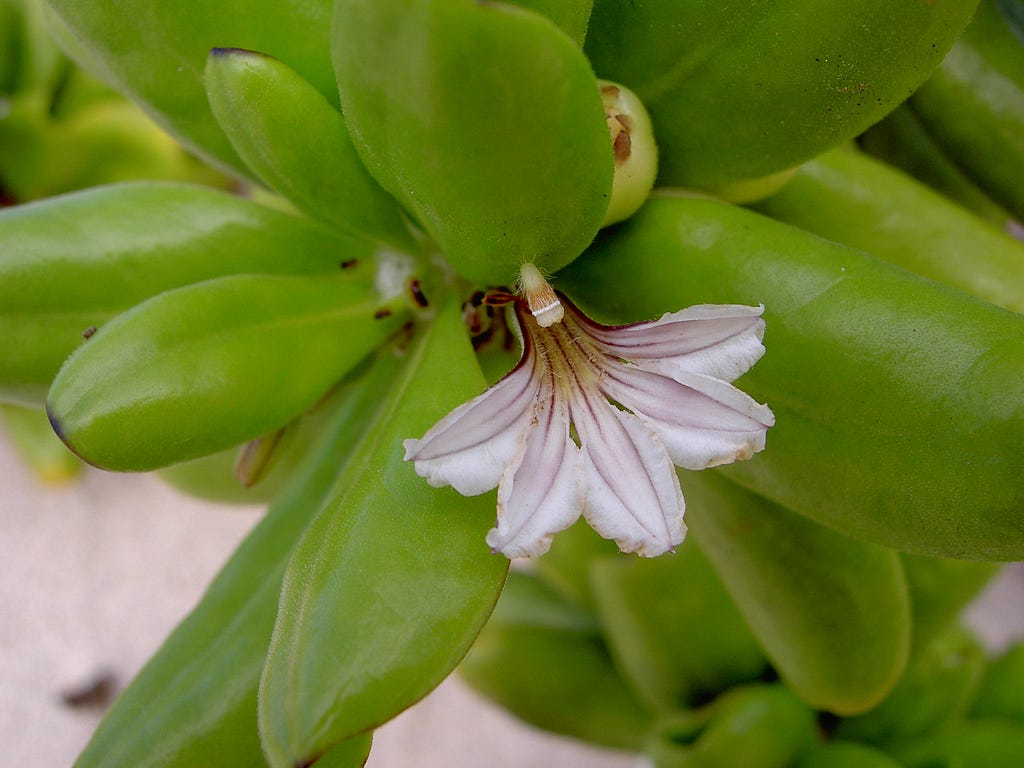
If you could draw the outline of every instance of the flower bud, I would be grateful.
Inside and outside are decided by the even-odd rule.
[[[601,226],[606,226],[624,220],[630,216],[642,205],[653,186],[657,173],[657,149],[649,116],[643,104],[633,92],[621,85],[607,81],[598,80],[614,151],[615,163],[612,198]]]

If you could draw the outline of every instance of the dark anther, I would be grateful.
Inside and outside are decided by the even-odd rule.
[[[472,335],[471,339],[474,350],[477,351],[493,338],[494,330],[493,324],[479,333]]]
[[[420,282],[417,278],[410,281],[409,288],[413,299],[417,305],[424,308],[428,306],[428,301],[421,288]]]
[[[468,301],[469,304],[474,307],[479,307],[482,303],[486,294],[482,291],[475,291],[471,296]]]
[[[82,332],[82,337],[85,339],[89,339],[95,334],[97,330],[97,326],[90,326]]]
[[[345,270],[350,269],[356,266],[359,260],[354,258],[340,262],[340,268]]]
[[[384,308],[379,310],[374,313],[374,319],[382,319],[391,316],[392,313],[390,309]]]
[[[502,306],[512,303],[516,300],[514,295],[506,291],[500,290],[494,290],[485,294],[482,300],[483,304],[489,307]]]

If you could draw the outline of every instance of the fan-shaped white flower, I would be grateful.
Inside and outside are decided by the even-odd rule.
[[[667,314],[656,321],[613,327],[591,321],[528,265],[523,271],[525,298],[514,301],[524,351],[516,368],[480,396],[456,408],[419,439],[405,440],[406,457],[433,487],[451,486],[464,495],[476,495],[497,487],[497,526],[487,534],[487,544],[511,558],[545,553],[554,534],[572,525],[582,514],[599,534],[616,541],[622,550],[653,557],[673,549],[685,537],[683,494],[673,465],[697,470],[749,457],[764,448],[766,431],[774,422],[773,413],[730,384],[764,354],[762,308],[736,305],[701,305]]]

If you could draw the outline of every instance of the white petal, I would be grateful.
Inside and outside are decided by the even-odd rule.
[[[615,540],[622,551],[653,557],[672,549],[685,537],[684,500],[674,468],[665,450],[652,430],[632,414],[618,410],[597,393],[583,393],[575,397],[572,404],[572,417],[581,441],[587,483],[584,515],[592,527],[604,537]]]
[[[679,375],[681,382],[660,375],[622,365],[607,368],[603,386],[610,397],[632,411],[654,429],[675,465],[689,469],[701,469],[748,458],[764,448],[766,431],[774,422],[774,416],[767,406],[759,404],[745,393],[726,382],[707,376],[692,373]]]
[[[589,323],[587,329],[612,356],[631,361],[640,367],[674,376],[679,372],[701,373],[731,382],[745,372],[764,355],[764,322],[761,318],[764,308],[739,305],[698,305],[676,312],[666,314],[656,321],[612,328]]]
[[[538,556],[547,551],[554,534],[572,525],[580,516],[583,505],[583,472],[579,449],[570,438],[568,408],[550,388],[544,387],[544,399],[538,411],[536,425],[530,428],[522,453],[502,478],[498,491],[497,524],[487,535],[487,543],[510,558]]]
[[[531,350],[511,373],[478,397],[456,408],[431,428],[421,440],[411,439],[404,441],[405,459],[414,461],[416,472],[435,488],[450,485],[463,495],[479,495],[497,486],[503,473],[525,441],[525,431],[533,420],[540,381],[535,371],[536,356]]]

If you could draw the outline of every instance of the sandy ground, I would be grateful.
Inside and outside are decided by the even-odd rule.
[[[258,518],[259,509],[215,506],[184,497],[148,476],[114,476],[88,470],[76,484],[57,489],[40,487],[0,434],[0,768],[70,765],[100,718],[96,709],[67,707],[61,697],[108,673],[122,686],[145,661],[175,624],[194,604],[211,577]],[[593,750],[524,726],[450,679],[428,698],[377,732],[369,768],[502,768],[506,767],[629,768],[638,764],[631,756]],[[1024,635],[1024,570],[1014,565],[971,610],[970,618],[995,648]]]

